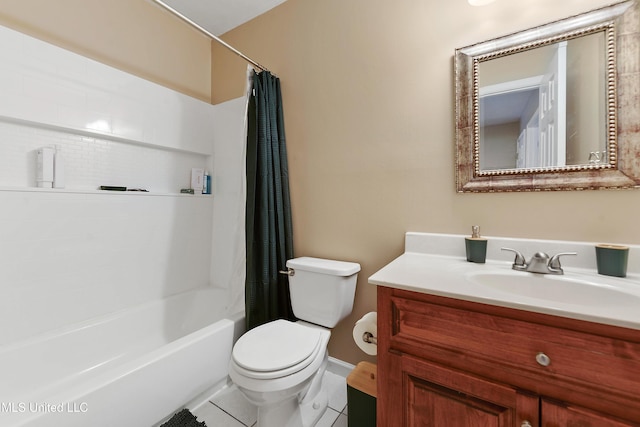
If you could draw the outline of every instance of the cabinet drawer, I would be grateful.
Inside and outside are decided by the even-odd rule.
[[[416,355],[542,393],[562,399],[568,398],[577,392],[589,394],[593,400],[600,399],[604,392],[612,398],[638,402],[637,394],[640,389],[640,343],[612,338],[602,334],[598,335],[510,317],[484,313],[482,304],[465,303],[464,309],[456,308],[454,302],[449,305],[396,296],[391,298],[392,322],[390,348]],[[505,313],[513,310],[504,309]]]

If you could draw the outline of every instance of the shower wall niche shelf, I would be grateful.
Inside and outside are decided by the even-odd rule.
[[[14,192],[37,193],[48,193],[71,194],[104,195],[142,197],[176,197],[199,198],[209,198],[213,197],[213,194],[187,194],[175,192],[156,192],[150,191],[146,192],[134,191],[114,191],[85,189],[69,189],[67,188],[61,189],[27,187],[8,187],[0,186],[0,192]]]
[[[147,189],[154,194],[171,194],[189,186],[191,168],[212,169],[215,114],[215,106],[10,29],[0,26],[0,47],[4,53],[0,72],[0,140],[7,142],[0,145],[0,188],[35,187],[35,151],[42,146],[55,146],[61,149],[66,165],[66,186],[71,189],[96,188],[105,184]]]

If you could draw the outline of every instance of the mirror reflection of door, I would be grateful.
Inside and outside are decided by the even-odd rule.
[[[540,140],[539,144],[540,156],[538,163],[530,167],[553,167],[566,165],[566,90],[566,58],[567,42],[561,42],[554,45],[555,51],[553,56],[549,63],[540,87],[540,111],[539,118]]]
[[[593,151],[599,155],[606,152],[606,114],[602,107],[606,96],[604,57],[604,33],[597,33],[481,62],[479,69],[479,170],[562,167],[568,165],[592,163]]]
[[[502,84],[481,88],[479,101],[480,141],[480,170],[524,168],[534,167],[539,163],[540,153],[540,134],[539,130],[540,90],[542,76],[537,76],[532,78],[506,82]]]

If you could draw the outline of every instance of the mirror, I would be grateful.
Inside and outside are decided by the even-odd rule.
[[[557,190],[597,188],[627,188],[640,185],[640,166],[636,158],[640,144],[638,140],[640,71],[639,58],[640,38],[638,8],[636,1],[628,1],[522,32],[455,50],[456,95],[456,182],[458,192]]]
[[[606,30],[576,38],[559,42],[478,63],[479,113],[479,167],[481,171],[500,169],[520,169],[558,167],[573,165],[608,163],[607,153],[609,145],[606,132],[607,124],[607,67],[606,58],[613,58],[605,52]]]

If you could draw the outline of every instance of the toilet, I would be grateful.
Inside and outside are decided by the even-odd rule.
[[[352,312],[357,276],[361,266],[356,263],[308,257],[301,257],[287,261],[291,302],[294,314],[299,320],[295,322],[280,319],[259,326],[245,333],[234,346],[229,367],[230,378],[247,399],[258,407],[257,427],[311,427],[315,425],[328,407],[328,397],[322,381],[328,362],[327,345],[331,334],[330,329]]]

